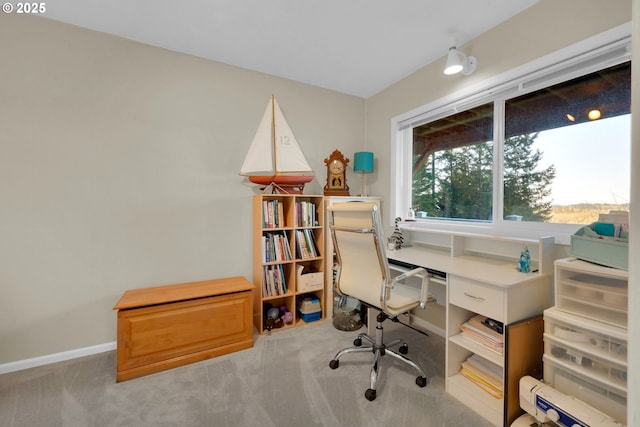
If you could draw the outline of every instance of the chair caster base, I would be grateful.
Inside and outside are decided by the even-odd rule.
[[[405,343],[400,346],[398,350],[401,354],[405,355],[408,354],[408,345]]]
[[[329,366],[332,369],[337,369],[339,366],[339,360],[335,360],[335,359],[330,361]]]
[[[372,401],[376,399],[376,390],[372,389],[367,389],[365,392],[365,396],[367,400]]]
[[[415,381],[418,386],[421,387],[421,388],[426,386],[427,384],[427,378],[426,378],[422,376],[418,376]]]

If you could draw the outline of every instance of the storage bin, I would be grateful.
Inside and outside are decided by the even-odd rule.
[[[320,319],[322,310],[321,309],[320,300],[315,297],[303,297],[298,300],[297,307],[297,311],[299,316],[302,320],[306,322],[310,322],[315,321]]]
[[[570,254],[574,257],[606,266],[627,270],[628,266],[628,242],[609,239],[601,239],[597,237],[588,237],[594,234],[593,225],[580,228],[575,234],[571,236],[571,245]]]
[[[622,363],[602,357],[597,352],[586,352],[558,340],[546,334],[545,333],[544,338],[545,357],[552,359],[573,371],[599,381],[604,384],[612,385],[626,391],[627,383],[627,368],[626,363]]]
[[[563,342],[587,354],[592,354],[622,364],[626,364],[627,358],[627,333],[625,329],[567,313],[555,308],[551,308],[544,311],[544,335],[558,341]]]
[[[580,400],[590,405],[620,422],[626,424],[627,400],[627,395],[626,390],[612,385],[602,383],[582,373],[569,369],[561,362],[546,353],[543,357],[544,373],[544,381],[557,390],[567,395],[574,396]]]
[[[321,312],[318,312],[314,313],[307,313],[309,314],[301,313],[299,314],[301,319],[306,322],[311,322],[315,321],[320,320],[321,316]]]
[[[624,328],[627,328],[628,280],[628,273],[623,270],[600,266],[572,258],[555,261],[555,305],[561,310]]]
[[[324,272],[313,272],[303,273],[303,266],[299,265],[297,273],[297,292],[306,292],[311,291],[322,290],[324,286]]]

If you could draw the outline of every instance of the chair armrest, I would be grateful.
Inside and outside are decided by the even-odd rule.
[[[420,307],[424,309],[429,298],[428,294],[430,281],[430,276],[425,268],[419,267],[406,272],[399,275],[394,278],[390,286],[392,289],[397,282],[401,282],[407,278],[415,276],[422,278],[420,297]]]

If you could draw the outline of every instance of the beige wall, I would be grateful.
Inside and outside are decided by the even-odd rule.
[[[461,49],[480,58],[479,71],[468,77],[442,75],[444,58],[365,100],[168,51],[34,17],[0,14],[0,293],[0,364],[115,340],[115,313],[110,309],[125,289],[235,275],[251,276],[251,229],[250,198],[255,190],[236,175],[270,94],[275,93],[318,176],[306,193],[321,193],[325,173],[322,160],[336,147],[348,156],[365,147],[376,154],[376,172],[366,177],[370,194],[389,200],[390,118],[625,22],[631,19],[631,0],[541,0],[530,9],[469,43]],[[349,182],[357,191],[360,180],[351,173]]]
[[[321,194],[325,176],[323,160],[337,147],[348,157],[363,146],[364,103],[362,99],[144,45],[44,19],[0,13],[0,364],[114,341],[116,318],[112,308],[124,290],[128,289],[238,275],[252,278],[251,199],[254,189],[237,174],[271,94],[275,93],[318,178],[304,192]]]

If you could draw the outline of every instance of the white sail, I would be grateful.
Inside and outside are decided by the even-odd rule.
[[[273,95],[260,123],[240,171],[240,175],[267,175],[290,174],[300,174],[311,173],[312,169],[306,160],[299,145],[278,104]]]
[[[264,114],[251,144],[240,171],[240,175],[265,175],[274,173],[273,142],[272,144],[273,132],[273,109],[270,102]]]

